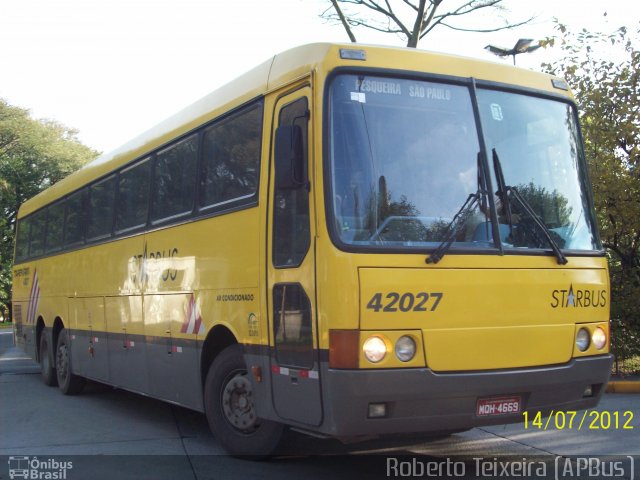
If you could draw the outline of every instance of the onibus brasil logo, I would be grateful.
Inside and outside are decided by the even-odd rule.
[[[9,470],[9,479],[54,480],[63,480],[67,479],[67,471],[73,468],[72,461],[60,461],[49,458],[42,460],[37,457],[21,456],[10,456],[8,460]]]

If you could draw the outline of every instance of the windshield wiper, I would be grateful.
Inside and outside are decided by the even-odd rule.
[[[547,226],[535,212],[531,206],[515,187],[506,185],[500,161],[495,147],[492,151],[494,168],[499,190],[495,193],[500,197],[505,216],[510,228],[511,233],[513,229],[513,219],[510,207],[510,197],[513,196],[524,210],[541,230],[555,255],[557,259],[558,264],[564,265],[568,263],[567,257],[565,257],[556,241],[552,237],[551,232]]]
[[[513,219],[509,200],[507,187],[499,158],[496,149],[492,148],[492,157],[497,186],[497,190],[496,194],[500,201],[502,210],[509,227],[509,235],[513,236]]]
[[[481,190],[477,192],[469,195],[460,209],[455,215],[445,231],[446,235],[445,240],[441,242],[437,249],[430,255],[426,258],[426,263],[430,264],[434,264],[438,263],[449,249],[463,226],[464,226],[469,216],[478,206],[483,194]]]
[[[480,206],[483,211],[487,211],[488,184],[482,160],[481,151],[477,153],[478,184],[478,188],[477,192],[469,195],[463,205],[455,215],[445,231],[446,235],[444,239],[433,253],[427,257],[426,263],[431,264],[435,264],[439,262],[450,248],[462,228],[473,211]]]

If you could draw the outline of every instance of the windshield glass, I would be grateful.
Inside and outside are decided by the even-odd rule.
[[[481,196],[473,210],[465,209],[456,221],[455,238],[451,239],[450,224],[470,196],[484,189],[485,181],[479,167],[480,149],[470,90],[465,86],[426,81],[359,75],[337,75],[330,88],[330,156],[333,221],[340,243],[371,248],[392,248],[433,249],[446,240],[452,241],[452,249],[494,249],[487,199]],[[562,239],[561,248],[594,249],[596,244],[588,214],[589,210],[578,160],[577,133],[570,107],[562,103],[507,93],[484,90],[479,92],[482,123],[492,123],[485,133],[489,151],[494,147],[499,155],[507,185],[516,186],[537,212],[544,207],[542,217],[549,228]],[[526,160],[512,148],[507,152],[505,141],[519,142],[515,134],[517,126],[526,133],[547,136],[547,141],[561,144],[548,151],[558,150],[563,159]],[[499,213],[501,238],[504,248],[550,248],[542,236],[533,232],[527,237],[523,234],[530,230],[516,226],[515,221],[526,217],[513,205],[510,225]],[[529,114],[528,102],[538,106],[538,115]],[[554,201],[555,218],[547,211]],[[548,128],[553,129],[553,138],[545,134]],[[503,206],[496,200],[499,210]]]
[[[342,242],[363,245],[407,246],[436,245],[445,239],[447,227],[469,196],[478,190],[478,158],[479,146],[470,94],[466,87],[429,82],[348,75],[336,77],[331,90],[331,155],[333,202],[337,230]],[[484,246],[489,245],[485,236]]]
[[[575,115],[571,105],[556,101],[500,91],[479,89],[478,94],[479,107],[487,149],[498,158],[502,168],[505,184],[516,189],[550,231],[559,248],[579,250],[590,250],[599,248],[592,221],[586,178]],[[509,201],[512,211],[511,234],[505,241],[516,247],[547,248],[547,244],[515,202]],[[500,221],[505,217],[500,199],[496,199]]]

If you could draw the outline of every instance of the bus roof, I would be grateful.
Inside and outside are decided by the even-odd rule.
[[[474,78],[570,96],[569,92],[554,87],[551,80],[556,77],[499,63],[402,47],[388,47],[354,44],[315,43],[294,48],[278,54],[232,81],[199,100],[118,148],[100,156],[77,171],[24,203],[20,208],[18,217],[23,217],[136,159],[147,154],[230,110],[314,71],[326,73],[339,66],[370,67],[392,70],[416,71],[467,78]],[[364,52],[366,59],[341,59],[340,49]]]

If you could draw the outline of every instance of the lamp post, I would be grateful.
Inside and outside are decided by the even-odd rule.
[[[509,56],[513,56],[513,61],[514,67],[516,64],[516,55],[524,53],[529,53],[539,48],[540,44],[532,45],[533,39],[519,39],[516,43],[513,48],[509,49],[492,45],[487,45],[484,49],[494,54],[502,57]]]

